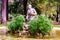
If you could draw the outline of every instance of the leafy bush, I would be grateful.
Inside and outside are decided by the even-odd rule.
[[[13,32],[17,31],[18,30],[22,30],[22,28],[24,21],[25,21],[23,16],[21,15],[19,16],[17,16],[9,25],[8,23],[8,28]]]
[[[29,30],[29,32],[33,35],[35,35],[38,31],[38,25],[37,27],[38,22],[36,21],[39,20],[35,18],[35,19],[29,22],[29,27],[30,25]]]
[[[22,30],[23,23],[25,22],[25,18],[21,15],[19,16],[18,16],[13,20],[15,20],[17,25],[20,26],[19,29]]]
[[[43,16],[37,16],[35,19],[29,22],[30,27],[29,28],[30,33],[33,35],[37,33],[42,33],[43,35],[48,34],[49,34],[52,28],[53,27],[51,22],[47,17]]]

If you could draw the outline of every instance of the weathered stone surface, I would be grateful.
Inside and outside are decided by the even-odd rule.
[[[6,34],[9,30],[6,26],[2,26],[1,28],[0,26],[0,34]]]

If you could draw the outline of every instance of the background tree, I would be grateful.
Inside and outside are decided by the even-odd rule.
[[[24,12],[25,16],[27,12],[27,1],[29,0],[23,0]]]
[[[6,10],[8,9],[6,9],[7,5],[6,7],[7,3],[7,0],[2,0],[2,23],[5,24],[7,23],[7,14]]]
[[[28,0],[29,4],[30,2],[36,10],[38,14],[45,14],[48,18],[50,16],[52,18],[54,14],[56,18],[57,14],[57,5],[59,5],[60,3],[56,0]]]
[[[17,14],[23,14],[23,10],[24,12],[23,7],[22,2],[23,4],[22,0],[14,0],[14,2],[13,3],[8,5],[9,9],[8,7],[8,12],[12,14],[14,13]]]

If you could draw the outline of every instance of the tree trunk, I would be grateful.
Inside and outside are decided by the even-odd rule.
[[[57,15],[56,20],[57,22],[60,21],[59,19],[60,17],[60,6],[58,4],[57,9]]]
[[[57,16],[56,20],[58,23],[59,19],[58,21],[59,17],[58,17],[60,13],[60,5],[57,5]],[[60,3],[60,0],[56,0],[56,1]]]
[[[29,0],[23,0],[24,11],[24,15],[28,14],[27,13],[27,1]]]
[[[24,12],[25,17],[26,18],[27,12],[27,0],[23,0]],[[25,20],[26,22],[27,20],[26,19]]]
[[[8,0],[6,0],[6,18],[8,21]]]
[[[0,0],[0,25],[1,23],[2,19],[1,21],[2,17],[2,0]]]
[[[6,15],[7,17],[6,12],[7,14],[6,9],[6,1],[8,0],[2,0],[2,23],[5,24],[6,24],[7,20],[5,19],[7,18]]]

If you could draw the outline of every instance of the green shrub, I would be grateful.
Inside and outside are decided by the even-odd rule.
[[[43,35],[48,34],[49,34],[52,28],[52,23],[51,22],[47,17],[43,16],[37,16],[36,18],[29,22],[30,27],[29,28],[29,32],[33,35],[35,35],[37,33],[42,33]]]
[[[38,28],[37,24],[38,24],[36,17],[35,19],[29,22],[30,27],[29,28],[29,32],[33,35],[34,35],[38,32]]]
[[[16,28],[18,28],[15,22],[14,21],[8,24],[8,26],[9,30],[13,32],[14,33],[16,32],[14,31],[19,30]]]
[[[23,23],[25,22],[25,18],[21,15],[19,16],[18,16],[13,20],[15,20],[17,25],[18,25],[20,30],[22,30]]]
[[[18,30],[22,30],[22,28],[24,21],[25,21],[23,16],[21,15],[19,16],[17,16],[9,25],[8,23],[8,28],[13,32],[17,31]]]
[[[39,29],[42,34],[49,34],[53,26],[51,22],[52,21],[47,18],[48,17],[43,16],[39,16],[38,19],[38,23]]]

